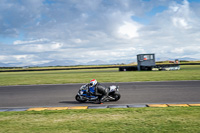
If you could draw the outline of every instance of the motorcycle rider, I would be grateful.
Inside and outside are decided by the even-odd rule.
[[[108,88],[107,88],[103,86],[98,82],[97,81],[96,79],[92,79],[89,84],[89,92],[94,94],[95,95],[100,97],[99,102],[101,104],[103,104],[107,98],[109,92]]]

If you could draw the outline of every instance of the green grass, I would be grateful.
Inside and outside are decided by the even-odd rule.
[[[45,111],[37,112],[33,111],[29,112],[0,112],[0,126],[1,128],[0,133],[27,133],[31,132],[44,133],[64,133],[68,132],[72,133],[99,132],[105,133],[114,132],[118,133],[125,132],[130,133],[134,132],[143,133],[163,133],[161,132],[170,133],[174,132],[187,133],[198,133],[200,130],[200,107],[169,107],[165,108],[138,108],[116,109],[102,109],[94,110],[96,109],[78,110],[50,111]]]
[[[145,81],[163,81],[184,80],[200,80],[200,65],[183,65],[179,71],[132,71],[120,72],[119,73],[118,68],[100,69],[95,69],[73,70],[67,70],[45,71],[23,72],[1,72],[0,75],[0,86],[13,85],[24,85],[43,84],[55,84],[76,83],[86,83],[90,80],[94,78],[98,80],[100,82],[124,82]]]

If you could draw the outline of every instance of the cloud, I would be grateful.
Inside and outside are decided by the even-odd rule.
[[[198,35],[200,35],[199,24],[198,25],[199,19],[199,18],[193,8],[192,9],[189,2],[185,0],[183,3],[179,3],[173,2],[168,6],[168,9],[161,13],[155,15],[152,20],[150,24],[143,27],[139,32],[142,36],[140,41],[141,45],[142,46],[146,47],[145,51],[149,50],[155,53],[156,53],[157,56],[162,57],[174,58],[177,57],[181,58],[183,56],[187,56],[191,58],[195,58],[198,59],[198,56],[195,56],[197,51],[193,49],[194,47],[198,48],[199,46],[199,40],[196,40]],[[187,49],[191,49],[189,51],[185,50]]]
[[[136,23],[130,22],[124,22],[124,25],[120,26],[118,31],[121,36],[120,37],[129,39],[137,37],[139,37],[138,29],[140,28],[140,25]]]
[[[30,55],[16,55],[2,56],[1,54],[0,58],[2,61],[3,62],[9,66],[30,66],[35,65],[35,66],[50,62],[50,60],[44,60],[41,58],[34,55],[28,54]]]
[[[38,40],[22,41],[18,40],[13,43],[15,45],[19,45],[18,48],[19,50],[18,51],[32,52],[33,54],[33,52],[36,53],[40,52],[41,54],[41,52],[54,51],[58,50],[62,48],[63,44],[58,42],[52,42],[47,39],[36,39]]]
[[[35,20],[40,16],[40,12],[42,9],[42,1],[38,0],[32,0],[26,1],[24,0],[20,1],[10,0],[12,1],[2,0],[0,2],[0,22],[1,20],[0,27],[0,35],[5,37],[9,36],[11,37],[15,37],[19,35],[21,30],[23,30],[27,26],[32,25]]]
[[[187,57],[199,59],[199,52],[196,51],[199,49],[200,24],[199,23],[200,19],[198,3],[192,3],[185,0],[178,2],[174,0],[145,1],[141,0],[97,0],[93,1],[83,0],[70,0],[66,1],[60,0],[55,1],[43,0],[16,1],[12,0],[10,1],[2,0],[0,3],[0,27],[0,62],[7,63],[12,63],[24,65],[34,65],[51,62],[57,62],[65,60],[72,61],[75,65],[76,63],[85,64],[88,62],[99,60],[110,63],[121,63],[129,61],[132,62],[136,60],[136,55],[143,53],[155,53],[157,57],[162,59],[180,57]],[[15,39],[12,44],[7,44],[4,38],[10,38]]]
[[[43,38],[42,39],[30,40],[29,41],[27,40],[28,41],[17,40],[12,43],[15,45],[28,44],[32,44],[46,42],[50,40]]]

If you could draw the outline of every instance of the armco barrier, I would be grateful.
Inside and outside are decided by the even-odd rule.
[[[144,104],[138,105],[140,104],[133,105],[135,104],[131,105],[109,105],[93,106],[81,106],[65,107],[43,107],[27,108],[8,108],[0,109],[0,112],[17,111],[36,111],[53,110],[65,110],[82,109],[98,109],[115,108],[136,108],[153,107],[190,107],[199,106],[200,108],[200,103],[193,103],[191,104]]]

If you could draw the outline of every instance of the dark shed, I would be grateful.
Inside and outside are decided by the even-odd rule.
[[[137,60],[138,66],[137,64],[138,70],[138,71],[143,70],[152,70],[153,67],[156,66],[155,59],[155,54],[138,54],[137,56]]]

